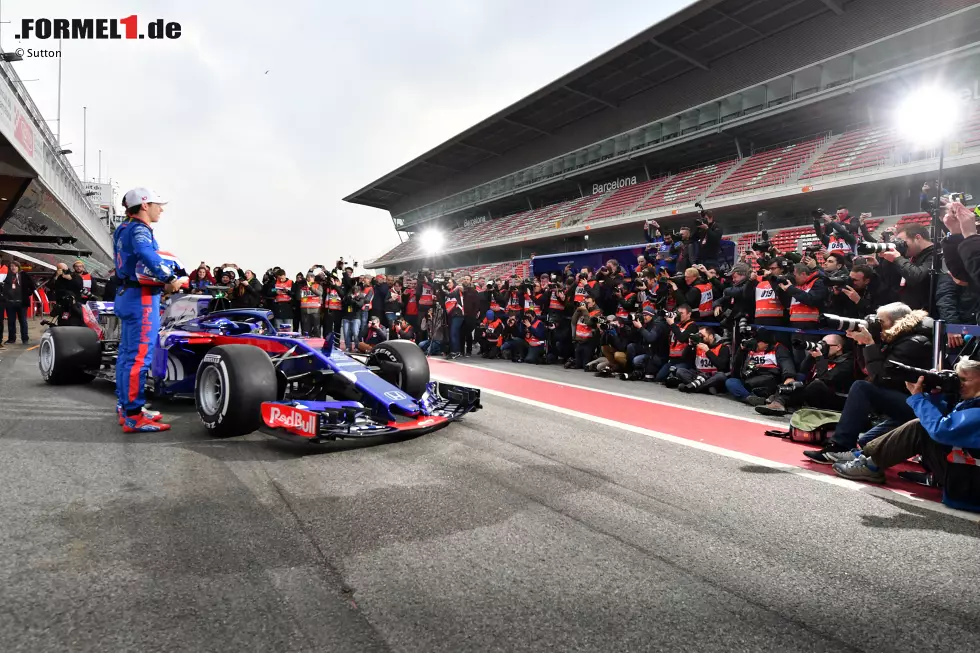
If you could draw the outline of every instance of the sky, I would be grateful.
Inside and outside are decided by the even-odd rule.
[[[181,0],[0,0],[0,44],[6,52],[20,47],[58,49],[57,41],[17,40],[22,18],[121,18],[136,14],[141,25],[158,18],[181,23],[181,37],[174,40],[71,40],[62,45],[61,141],[81,178],[83,171],[83,131],[87,138],[86,177],[117,183],[121,193],[135,186],[149,187],[169,201],[156,233],[162,248],[177,254],[186,265],[235,263],[259,271],[278,264],[292,274],[318,263],[330,265],[339,257],[363,262],[399,244],[388,212],[346,203],[342,198],[691,3],[686,0],[622,0],[610,6],[584,0],[381,0],[377,2]],[[53,131],[58,132],[58,58],[29,57],[13,65]]]

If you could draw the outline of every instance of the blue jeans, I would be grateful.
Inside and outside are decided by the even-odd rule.
[[[837,446],[852,448],[856,445],[860,433],[868,423],[870,415],[875,414],[881,415],[900,425],[915,418],[915,413],[906,402],[908,395],[896,390],[878,387],[867,381],[856,381],[850,388],[843,410],[832,441]]]
[[[419,343],[419,347],[428,355],[438,355],[441,351],[441,342],[437,340],[426,340]]]
[[[458,316],[450,318],[450,353],[462,353],[462,328],[464,320],[464,316]]]
[[[354,351],[360,339],[360,320],[358,316],[353,318],[343,318],[341,322],[344,345],[348,351]]]
[[[397,315],[393,312],[385,312],[385,318],[387,322],[387,327],[390,328],[393,326]]]
[[[741,381],[740,379],[732,378],[728,378],[725,383],[725,386],[728,392],[734,397],[738,399],[745,399],[751,394]]]
[[[527,347],[527,352],[524,359],[524,362],[532,364],[536,364],[543,358],[545,350],[545,345]]]
[[[660,369],[656,377],[656,381],[659,382],[666,380],[670,373],[670,368],[675,367],[679,369],[693,369],[690,364],[678,361],[672,359]]]

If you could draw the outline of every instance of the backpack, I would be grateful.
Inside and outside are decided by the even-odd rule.
[[[840,419],[841,413],[834,411],[804,408],[796,411],[791,418],[789,431],[770,430],[764,433],[769,436],[785,438],[795,442],[817,445],[821,445],[832,438],[836,430],[836,426]]]

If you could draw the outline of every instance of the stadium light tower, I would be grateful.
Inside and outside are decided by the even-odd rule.
[[[935,201],[931,211],[931,227],[930,238],[937,248],[933,258],[933,265],[930,278],[929,299],[929,310],[933,313],[935,295],[939,276],[942,272],[941,249],[938,249],[942,230],[941,224],[942,214],[939,198],[942,194],[943,182],[944,153],[948,138],[954,134],[960,118],[961,102],[958,96],[950,90],[936,86],[925,86],[911,92],[900,102],[895,111],[895,123],[902,137],[917,147],[939,147],[939,163]]]
[[[422,248],[426,253],[431,255],[438,254],[443,248],[445,239],[444,235],[441,231],[434,229],[430,229],[421,233],[420,237]]]

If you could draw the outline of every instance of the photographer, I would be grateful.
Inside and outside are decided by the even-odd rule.
[[[320,317],[320,309],[322,304],[323,290],[321,286],[316,280],[314,274],[311,272],[307,274],[304,286],[300,289],[300,310],[301,332],[311,337],[319,337]]]
[[[660,369],[656,377],[656,381],[665,383],[668,387],[675,388],[681,383],[675,373],[679,369],[693,369],[695,361],[695,347],[690,341],[690,336],[698,333],[698,328],[693,319],[691,306],[684,304],[677,308],[676,315],[667,314],[665,319],[670,331],[668,356],[670,361]]]
[[[575,278],[575,286],[573,294],[574,305],[579,306],[585,301],[587,297],[591,297],[598,302],[600,292],[600,288],[592,277],[590,268],[584,266]]]
[[[473,352],[474,334],[481,314],[485,313],[487,309],[481,313],[481,293],[473,283],[472,275],[464,275],[462,279],[462,293],[464,318],[462,329],[464,356],[471,356]]]
[[[789,383],[795,380],[796,371],[790,350],[779,342],[770,343],[761,338],[749,338],[742,341],[732,363],[733,375],[725,381],[725,387],[733,397],[753,407],[767,404],[765,397],[771,397],[776,392],[780,382]]]
[[[763,415],[776,416],[784,415],[788,412],[787,407],[796,408],[803,406],[817,409],[842,411],[845,401],[844,396],[854,381],[855,375],[854,356],[845,349],[846,342],[842,336],[835,334],[826,335],[819,343],[809,343],[803,340],[800,344],[806,347],[807,355],[799,368],[798,379],[780,386],[777,392],[768,398],[768,403],[764,406],[757,406],[756,411]]]
[[[791,326],[800,329],[816,329],[819,325],[819,316],[826,304],[829,294],[825,283],[819,271],[811,271],[804,263],[799,263],[794,266],[794,284],[787,279],[780,283],[780,288],[791,298],[789,310],[789,318]]]
[[[948,324],[955,324],[974,325],[980,323],[980,296],[969,283],[956,278],[949,272],[940,277],[938,283],[935,302],[939,317]],[[947,333],[948,355],[954,360],[957,352],[965,343],[963,335],[955,333]]]
[[[721,296],[723,291],[720,280],[714,275],[714,271],[709,271],[702,264],[688,268],[684,272],[683,289],[679,288],[677,283],[673,280],[668,281],[668,285],[671,289],[674,298],[678,305],[686,304],[692,307],[697,307],[696,316],[700,319],[710,319],[713,315],[713,306],[715,297]]]
[[[639,380],[647,377],[646,370],[650,370],[647,380],[654,381],[659,370],[666,362],[668,358],[669,327],[664,319],[658,316],[656,309],[652,304],[644,307],[639,320],[633,321],[634,333],[633,341],[627,347],[627,359],[632,368],[632,373],[621,375],[622,380]]]
[[[351,287],[351,291],[342,297],[341,324],[344,343],[349,353],[355,351],[357,344],[360,340],[360,322],[362,310],[366,300],[363,287],[359,282]]]
[[[574,356],[571,338],[571,317],[575,307],[571,299],[573,290],[571,286],[565,286],[560,280],[550,281],[550,287],[548,295],[548,310],[546,314],[548,323],[551,327],[551,346],[548,357],[550,362],[558,362],[563,364]]]
[[[292,283],[282,268],[275,268],[272,275],[266,283],[263,289],[263,294],[266,298],[273,313],[273,320],[277,329],[291,325],[293,318],[292,301]]]
[[[839,206],[836,213],[836,219],[828,215],[821,209],[815,210],[812,215],[814,224],[814,230],[818,238],[829,253],[840,252],[847,256],[851,256],[855,250],[857,243],[857,238],[847,225],[850,220],[850,216],[846,207]]]
[[[890,302],[885,302],[879,289],[881,285],[877,276],[871,267],[864,265],[855,265],[849,274],[849,284],[844,286],[835,285],[828,301],[827,312],[846,317],[863,319],[867,315],[874,313],[878,306]]]
[[[584,303],[577,307],[571,319],[573,341],[575,346],[574,359],[566,362],[564,366],[567,369],[584,369],[586,364],[591,360],[596,349],[598,338],[598,321],[601,317],[601,312],[596,305],[595,298],[591,296],[586,296]]]
[[[395,319],[392,331],[393,335],[393,339],[402,340],[407,340],[413,342],[417,342],[417,337],[415,329],[403,315]]]
[[[848,331],[847,336],[860,346],[868,376],[868,381],[856,381],[849,390],[836,431],[831,441],[819,451],[805,451],[804,455],[818,463],[830,464],[839,460],[838,454],[850,452],[858,442],[858,437],[868,425],[870,416],[874,414],[885,417],[886,421],[864,436],[885,432],[915,418],[905,401],[907,394],[904,382],[893,375],[885,363],[893,361],[917,368],[929,368],[932,364],[932,343],[933,322],[925,311],[914,311],[906,304],[894,303],[878,308],[875,322],[869,323],[874,335],[863,325],[858,331]]]
[[[905,243],[905,254],[892,250],[879,253],[878,257],[881,262],[880,273],[888,284],[898,288],[898,301],[908,305],[914,310],[929,310],[930,276],[933,264],[933,259],[937,254],[934,244],[930,239],[929,229],[923,225],[911,224],[902,226],[896,235],[897,239]]]
[[[627,352],[633,338],[633,326],[628,315],[625,319],[611,316],[612,320],[606,319],[604,326],[600,324],[600,351],[605,363],[601,363],[597,368],[597,376],[605,376],[626,373],[629,364]]]
[[[523,319],[523,326],[524,340],[521,344],[520,359],[527,363],[534,364],[545,363],[545,350],[547,331],[544,322],[532,311],[527,311]]]
[[[851,461],[834,464],[834,471],[843,478],[881,483],[885,481],[884,470],[901,463],[916,455],[920,455],[924,464],[931,473],[936,484],[944,489],[943,502],[955,508],[980,512],[980,467],[977,462],[980,452],[980,361],[965,359],[956,364],[955,373],[958,380],[958,395],[955,405],[942,394],[927,394],[925,377],[920,376],[915,383],[906,382],[906,388],[910,395],[906,402],[916,418],[866,444],[860,456]]]
[[[720,264],[721,242],[723,235],[723,229],[716,223],[712,211],[704,211],[699,202],[696,206],[701,207],[701,216],[697,223],[695,238],[699,243],[698,262],[708,268],[718,268]]]
[[[445,284],[437,290],[437,294],[445,310],[446,319],[449,329],[450,346],[446,357],[453,360],[460,357],[462,352],[462,330],[464,319],[462,290],[452,277],[445,280]]]
[[[525,347],[524,338],[525,333],[523,320],[513,315],[508,315],[504,323],[503,332],[503,343],[501,347],[501,354],[503,358],[508,358],[505,354],[509,353],[509,359],[513,363],[518,363],[523,362],[521,355]]]
[[[384,317],[383,324],[393,326],[396,321],[396,316],[402,313],[404,306],[402,299],[402,289],[400,280],[393,277],[388,277],[387,284],[389,289],[384,302]]]
[[[428,269],[423,268],[418,275],[414,289],[418,304],[418,311],[420,315],[435,305],[435,298],[434,289],[432,283],[432,271]]]
[[[503,338],[504,324],[496,315],[494,311],[488,310],[477,331],[478,335],[477,342],[480,348],[480,355],[486,359],[496,359],[501,357],[501,348],[503,344]]]
[[[745,263],[737,263],[731,268],[730,275],[731,284],[723,288],[720,296],[713,302],[713,314],[717,317],[727,313],[731,318],[733,322],[742,317],[752,316],[754,312],[753,289],[759,284],[754,280],[752,271],[749,265]]]
[[[731,362],[731,347],[727,341],[718,337],[714,330],[708,327],[701,327],[697,337],[692,339],[695,343],[695,370],[680,369],[675,373],[682,383],[678,388],[681,392],[689,393],[696,392],[709,392],[713,394],[724,392]]]
[[[362,353],[368,353],[378,344],[388,339],[388,331],[382,325],[379,317],[373,316],[369,321],[364,340],[357,345],[357,349]]]
[[[232,278],[231,289],[229,293],[231,306],[233,308],[257,308],[261,305],[262,290],[260,285],[254,274],[251,270],[242,271],[237,265],[232,264],[230,267],[236,270],[238,275],[238,279]]]
[[[518,277],[513,276],[510,280],[506,281],[502,290],[500,303],[504,305],[504,310],[509,317],[519,317],[523,315],[524,311],[524,295],[527,288],[519,282]]]
[[[340,342],[343,314],[343,302],[344,296],[341,281],[332,273],[323,280],[323,316],[322,333],[326,339],[332,332],[335,336],[335,344]]]
[[[48,285],[51,288],[54,301],[59,304],[65,304],[69,305],[80,302],[84,288],[82,278],[71,273],[65,263],[58,263],[52,278]]]
[[[680,240],[677,243],[677,249],[676,270],[685,270],[695,265],[698,258],[698,243],[692,240],[691,235],[691,229],[685,225],[679,229]]]

